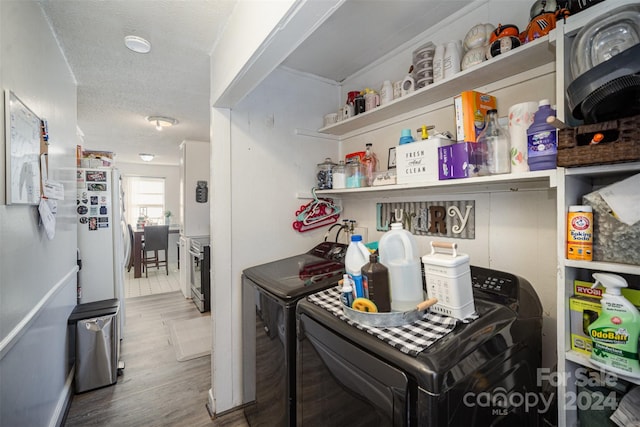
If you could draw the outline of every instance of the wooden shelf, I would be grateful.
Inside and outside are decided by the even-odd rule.
[[[581,261],[565,259],[565,266],[568,267],[602,271],[616,273],[640,275],[640,266],[636,265],[596,261]]]
[[[555,55],[553,47],[549,44],[549,35],[547,35],[461,72],[450,78],[427,86],[416,91],[411,94],[394,100],[390,103],[329,126],[321,128],[317,132],[338,135],[344,135],[362,128],[397,116],[425,106],[449,99],[453,102],[453,98],[462,91],[475,89],[516,75],[533,69],[537,67],[555,62]]]
[[[582,354],[572,350],[570,350],[565,353],[565,359],[572,362],[580,365],[584,367],[600,371],[603,370],[616,377],[632,383],[640,386],[640,378],[637,378],[607,371],[606,368],[602,368],[599,366],[591,362],[590,358]]]

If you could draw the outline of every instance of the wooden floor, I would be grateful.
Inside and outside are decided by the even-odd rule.
[[[211,387],[211,366],[210,355],[178,363],[171,343],[168,322],[175,319],[187,319],[202,316],[191,301],[184,298],[180,291],[175,291],[126,299],[126,320],[125,333],[121,349],[121,359],[127,365],[115,385],[96,390],[74,395],[64,426],[116,426],[120,427],[151,426],[231,426],[235,427],[248,426],[241,411],[213,421],[207,409],[208,391]]]

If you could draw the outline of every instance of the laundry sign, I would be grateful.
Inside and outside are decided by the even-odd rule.
[[[403,228],[418,236],[433,236],[468,239],[475,239],[475,200],[464,200],[460,201],[433,201],[377,203],[377,231],[389,231],[389,225],[397,219],[401,220]]]

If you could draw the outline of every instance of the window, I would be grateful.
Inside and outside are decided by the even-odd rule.
[[[164,224],[165,200],[165,178],[145,177],[127,177],[127,205],[128,209],[126,213],[127,221],[134,227],[139,227],[143,224]]]

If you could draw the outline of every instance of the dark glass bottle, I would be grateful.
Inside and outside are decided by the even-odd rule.
[[[363,287],[368,294],[368,298],[377,306],[378,312],[391,312],[391,305],[388,268],[378,262],[378,254],[371,254],[369,263],[365,264],[362,268]]]

